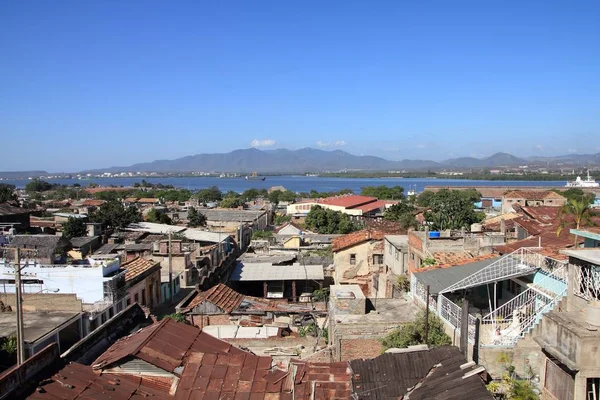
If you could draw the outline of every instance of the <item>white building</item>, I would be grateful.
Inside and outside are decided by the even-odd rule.
[[[120,260],[116,255],[107,256],[88,258],[85,264],[63,265],[47,265],[25,260],[21,260],[21,277],[24,293],[40,293],[45,292],[67,294],[75,294],[82,303],[82,311],[87,311],[89,322],[85,328],[86,334],[93,330],[126,307],[127,297],[127,292],[125,288],[125,270],[121,269]],[[15,269],[13,264],[4,259],[0,259],[0,293],[15,293]]]

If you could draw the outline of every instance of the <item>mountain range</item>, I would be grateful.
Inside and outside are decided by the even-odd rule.
[[[357,156],[340,150],[328,151],[310,148],[295,150],[280,149],[272,150],[262,150],[251,148],[237,150],[227,153],[199,154],[171,160],[163,160],[84,172],[143,172],[178,173],[198,171],[211,172],[231,172],[244,173],[255,171],[262,173],[289,173],[355,170],[387,171],[392,170],[438,170],[446,168],[462,169],[477,168],[512,167],[522,165],[555,166],[575,167],[579,166],[600,165],[600,153],[579,155],[574,154],[552,157],[540,157],[520,158],[510,154],[500,152],[488,157],[482,158],[465,157],[450,159],[439,162],[428,160],[410,160],[393,161],[375,156]]]

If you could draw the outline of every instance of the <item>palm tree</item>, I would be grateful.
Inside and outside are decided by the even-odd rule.
[[[583,225],[587,225],[592,223],[592,218],[593,212],[590,206],[588,199],[584,197],[580,200],[576,199],[569,199],[567,203],[560,209],[558,215],[561,221],[557,229],[557,237],[561,232],[572,220],[575,224],[575,229],[579,229]],[[575,245],[577,245],[578,236],[575,234]]]

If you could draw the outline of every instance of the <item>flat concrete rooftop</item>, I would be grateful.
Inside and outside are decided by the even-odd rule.
[[[77,318],[81,314],[76,312],[27,312],[23,314],[24,324],[24,330],[25,342],[29,343],[33,343],[52,331],[57,328]],[[5,337],[16,336],[16,312],[5,312],[0,314],[0,337]]]
[[[378,299],[375,303],[376,310],[363,315],[355,314],[349,314],[341,317],[340,325],[365,324],[373,325],[382,324],[388,324],[393,323],[399,325],[414,321],[419,308],[414,302],[403,299]]]

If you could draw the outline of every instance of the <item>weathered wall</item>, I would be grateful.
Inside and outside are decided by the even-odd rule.
[[[41,377],[43,379],[50,376],[62,366],[57,345],[54,342],[27,360],[19,366],[15,366],[0,375],[0,399],[12,399],[19,398],[25,393],[32,388],[32,384],[36,386]]]
[[[50,293],[28,294],[26,293],[22,295],[23,301],[22,303],[24,311],[28,312],[45,311],[65,311],[82,312],[82,301],[78,299],[76,294],[58,293]],[[16,303],[16,295],[12,293],[0,293],[0,300],[6,305],[10,305],[15,311]]]

